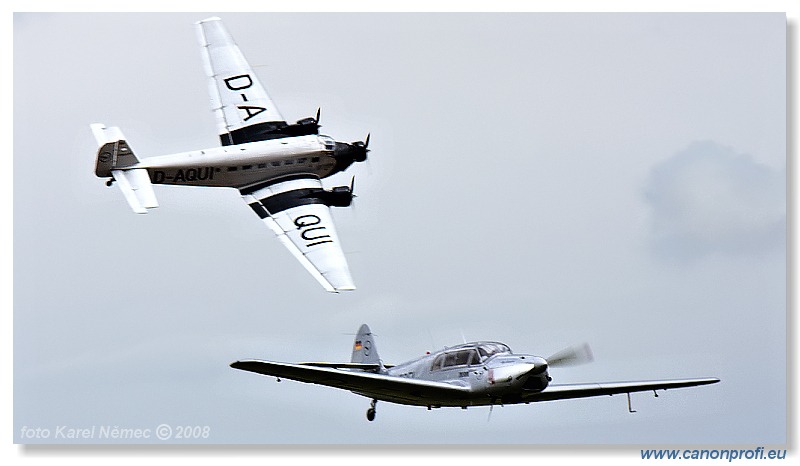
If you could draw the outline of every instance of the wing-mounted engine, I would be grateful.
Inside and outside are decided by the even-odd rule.
[[[321,190],[313,195],[316,196],[325,204],[330,207],[347,207],[351,205],[354,198],[356,197],[354,193],[354,177],[352,177],[350,186],[341,186],[335,187],[330,190]]]
[[[295,136],[315,135],[319,133],[319,127],[320,109],[318,109],[315,117],[310,117],[299,120],[294,125],[287,125],[280,129],[280,133],[288,137]]]
[[[259,199],[261,204],[266,211],[272,214],[294,207],[302,205],[317,204],[321,204],[331,207],[347,207],[351,205],[354,198],[356,197],[353,192],[354,188],[354,178],[352,178],[350,186],[340,186],[327,190],[323,188],[318,180],[312,182],[313,186],[294,187],[290,189],[280,192],[270,192],[268,196]],[[260,189],[251,189],[247,190],[242,190],[242,194],[248,194],[260,191]],[[297,180],[302,182],[302,179]]]
[[[260,201],[269,213],[280,212],[288,208],[302,205],[317,204],[323,204],[329,207],[345,207],[350,206],[354,197],[350,188],[346,186],[342,186],[327,190],[320,188],[309,188],[299,189],[274,195]]]
[[[244,127],[221,134],[220,138],[222,145],[234,145],[265,140],[319,134],[319,109],[315,118],[310,117],[299,120],[294,124],[288,124],[284,121],[274,121],[259,123]]]

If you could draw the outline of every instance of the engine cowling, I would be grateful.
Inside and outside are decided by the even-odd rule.
[[[351,205],[354,196],[350,187],[346,186],[338,186],[329,191],[323,190],[316,193],[315,194],[324,204],[330,207],[347,207]]]

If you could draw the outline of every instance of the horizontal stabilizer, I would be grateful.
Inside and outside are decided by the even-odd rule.
[[[146,169],[134,169],[130,170],[112,170],[112,175],[123,193],[129,205],[135,213],[147,213],[147,209],[158,207],[158,203],[148,174]]]
[[[102,146],[105,144],[122,140],[126,140],[119,127],[107,127],[100,123],[95,123],[90,125],[90,127],[97,142],[98,146]]]

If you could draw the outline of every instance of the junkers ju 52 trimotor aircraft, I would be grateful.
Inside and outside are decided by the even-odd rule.
[[[367,325],[362,325],[356,335],[350,363],[307,362],[294,364],[257,360],[241,360],[230,364],[233,368],[297,381],[324,385],[347,390],[372,399],[367,415],[369,422],[375,419],[377,400],[430,408],[451,407],[488,406],[621,394],[628,394],[628,408],[631,412],[630,393],[661,390],[718,383],[718,378],[707,378],[552,385],[548,368],[591,361],[591,353],[587,346],[567,349],[546,359],[528,354],[514,354],[506,344],[488,341],[468,343],[447,348],[398,365],[384,364],[379,357],[373,335]]]
[[[94,123],[91,127],[99,145],[96,163],[96,175],[118,185],[134,212],[143,213],[158,206],[152,184],[223,187],[232,187],[239,190],[244,200],[326,290],[333,292],[355,289],[328,207],[349,207],[353,197],[353,185],[324,189],[320,180],[346,169],[355,162],[361,162],[367,159],[369,135],[364,142],[342,143],[319,133],[319,109],[315,118],[303,119],[294,124],[287,124],[219,18],[209,18],[196,24],[208,81],[212,108],[216,118],[222,146],[213,148],[140,159],[135,155],[119,128]]]

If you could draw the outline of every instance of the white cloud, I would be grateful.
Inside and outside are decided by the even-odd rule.
[[[712,253],[751,253],[774,249],[785,245],[786,213],[785,174],[755,161],[750,155],[738,154],[732,149],[710,141],[694,143],[652,169],[645,192],[646,199],[652,208],[652,242],[657,253],[683,259],[697,257]]]

